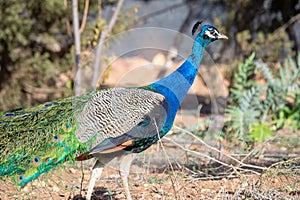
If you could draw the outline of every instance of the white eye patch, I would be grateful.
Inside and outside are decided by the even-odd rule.
[[[215,32],[217,31],[210,29],[209,29],[205,31],[205,35],[209,37],[209,38],[216,39],[218,34],[218,33]]]

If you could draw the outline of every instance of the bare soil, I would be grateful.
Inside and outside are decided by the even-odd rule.
[[[191,199],[195,200],[202,199],[300,199],[300,131],[286,128],[277,132],[273,139],[263,144],[257,144],[249,150],[233,143],[217,140],[215,136],[205,136],[205,145],[193,137],[172,132],[164,138],[162,143],[156,144],[139,155],[132,166],[129,181],[130,188],[133,199]],[[87,191],[92,163],[83,163],[83,169],[81,169],[81,164],[66,164],[60,168],[43,175],[20,190],[11,180],[0,180],[0,200],[17,199],[53,199],[57,200],[70,199],[84,199]],[[125,66],[113,67],[107,83],[114,86],[131,85],[144,85],[151,81],[159,73],[158,69],[150,67],[148,71],[140,71],[129,66],[141,65],[141,60],[137,59],[120,61],[113,64]],[[120,200],[125,199],[124,191],[118,171],[118,160],[114,160],[103,172],[101,179],[96,184],[93,195],[93,199],[105,199],[109,200],[116,199]],[[199,102],[212,108],[207,99],[210,92],[205,86],[204,82],[197,79],[192,89],[193,94]],[[203,121],[205,117],[197,118],[190,112],[180,112],[175,121],[175,125],[190,128],[196,123]],[[182,108],[188,110],[190,105],[189,101]],[[146,77],[150,79],[133,79],[129,77]],[[220,93],[228,94],[227,88]],[[177,144],[172,143],[167,139],[175,140]],[[151,62],[143,61],[145,66]],[[228,86],[226,79],[223,85]],[[131,75],[125,76],[131,70]]]
[[[204,145],[194,144],[186,146],[189,150],[202,153],[211,156],[211,159],[191,154],[182,150],[177,146],[168,142],[154,145],[143,153],[139,155],[132,166],[129,181],[130,188],[133,199],[219,199],[300,199],[300,147],[287,148],[291,143],[284,145],[289,129],[284,129],[279,132],[277,136],[281,140],[276,140],[264,146],[258,146],[261,150],[259,154],[250,157],[250,159],[243,161],[250,166],[240,166],[234,161],[224,156],[220,156]],[[2,200],[13,199],[84,199],[86,194],[90,177],[89,167],[93,165],[91,161],[90,163],[83,163],[83,170],[80,164],[66,164],[61,168],[45,174],[22,189],[17,187],[9,180],[0,182],[0,195]],[[126,199],[122,183],[117,169],[120,160],[116,159],[104,169],[101,179],[96,184],[93,195],[93,199]],[[221,151],[239,160],[243,160],[244,154],[235,154],[230,147],[222,148]],[[213,161],[213,159],[226,163],[226,165]],[[166,136],[177,141],[176,136],[170,137]],[[300,136],[299,130],[296,137]],[[260,167],[267,167],[261,170]],[[225,147],[226,143],[221,145]]]

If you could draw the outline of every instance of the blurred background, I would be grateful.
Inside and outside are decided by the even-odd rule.
[[[214,0],[205,1],[189,0],[158,1],[152,0],[127,0],[123,4],[117,20],[108,38],[116,34],[133,28],[152,27],[166,28],[191,36],[192,25],[198,20],[215,25],[231,39],[227,42],[219,42],[209,47],[208,51],[214,62],[227,64],[225,79],[231,82],[238,62],[250,55],[252,52],[256,52],[256,58],[260,58],[267,62],[279,62],[288,56],[296,56],[300,46],[300,33],[299,14],[300,4],[298,0],[279,1],[263,0],[254,2],[236,0],[232,1]],[[54,0],[50,2],[34,1],[19,2],[14,0],[8,1],[2,0],[1,4],[0,41],[0,110],[5,110],[31,106],[43,102],[66,97],[72,95],[74,90],[75,58],[72,19],[72,1]],[[117,1],[109,0],[90,1],[86,8],[86,0],[78,1],[78,11],[81,27],[81,52],[92,49],[97,42],[101,32],[108,23],[114,11]],[[120,37],[116,47],[120,48],[137,43],[170,41],[168,45],[177,49],[185,48],[189,51],[190,46],[184,47],[184,43],[176,37],[171,38],[167,35],[156,38],[146,38],[141,36],[132,40]],[[150,62],[158,51],[141,54]],[[168,57],[168,52],[162,51],[163,56]],[[107,45],[105,49],[114,49]],[[102,63],[106,60],[103,55]]]
[[[164,148],[158,144],[148,150],[137,159],[134,171],[143,174],[136,179],[133,191],[135,198],[146,198],[155,195],[154,199],[159,199],[168,194],[173,199],[196,199],[202,194],[204,199],[218,195],[222,197],[251,197],[259,199],[299,197],[300,185],[300,53],[300,0],[260,0],[256,1],[244,0],[169,0],[165,1],[153,0],[80,0],[76,1],[66,0],[36,1],[0,0],[0,111],[9,110],[37,105],[41,103],[60,99],[87,92],[91,90],[119,86],[142,86],[164,77],[179,66],[189,55],[193,42],[191,30],[196,21],[201,20],[205,23],[212,24],[229,37],[229,41],[217,41],[209,46],[194,84],[182,105],[175,122],[175,127],[162,141]],[[74,198],[78,189],[78,180],[73,187],[69,181],[67,191],[72,188]],[[79,16],[79,30],[74,29],[74,12]],[[210,181],[219,179],[219,182],[209,182],[210,189],[202,189],[208,185],[198,180]],[[74,33],[80,35],[80,43],[75,47]],[[112,196],[100,188],[99,192],[110,200]],[[107,182],[105,187],[120,190],[111,182]],[[265,175],[260,181],[247,175]],[[74,1],[78,3],[78,13],[72,9]],[[64,179],[77,179],[76,175],[78,171],[74,169],[72,177]],[[145,197],[137,190],[146,190]],[[100,45],[101,54],[95,55]],[[143,185],[145,181],[156,186]],[[174,180],[179,184],[173,187]],[[163,176],[154,172],[163,172]],[[232,186],[224,188],[227,183]]]

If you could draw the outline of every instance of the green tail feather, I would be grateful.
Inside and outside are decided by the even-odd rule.
[[[76,122],[74,118],[82,109],[85,104],[91,97],[92,93],[91,94],[49,103],[26,109],[22,109],[4,113],[0,113],[0,176],[9,177],[13,177],[14,181],[20,186],[24,186],[30,181],[35,179],[44,173],[54,168],[59,164],[67,160],[74,161],[76,156],[87,151],[92,144],[92,140],[84,144],[79,142],[75,135],[76,126]]]

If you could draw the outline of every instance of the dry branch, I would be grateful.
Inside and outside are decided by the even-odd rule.
[[[80,44],[80,37],[79,26],[78,7],[78,1],[76,0],[72,0],[72,4],[73,22],[74,35],[75,51],[75,64],[76,68],[75,83],[75,96],[80,95],[81,91],[81,75],[80,56],[81,49]]]
[[[89,5],[89,0],[87,0],[85,1],[85,5],[84,12],[82,21],[79,32],[82,33],[85,27],[87,16]]]
[[[245,167],[253,168],[254,169],[264,170],[268,169],[266,167],[262,167],[248,164],[246,164],[239,160],[223,152],[216,148],[209,145],[189,131],[186,130],[176,126],[174,127],[190,135],[196,139],[200,142],[205,146],[212,150],[217,152],[226,157],[236,162],[242,166]],[[225,164],[225,166],[230,166],[227,164],[222,162],[218,160],[214,159],[214,161],[219,162],[219,163],[224,165]],[[199,154],[205,157],[210,157],[206,155],[198,152]],[[191,151],[190,149],[189,151]]]
[[[121,8],[123,4],[124,0],[119,0],[117,4],[116,8],[112,17],[111,18],[108,26],[107,29],[102,32],[100,37],[98,41],[98,44],[96,50],[96,54],[94,63],[93,68],[93,75],[91,85],[91,90],[95,90],[96,89],[97,81],[98,83],[99,73],[100,61],[103,47],[104,43],[105,40],[110,33],[113,27],[114,26]]]

